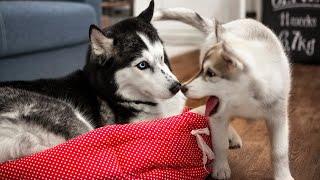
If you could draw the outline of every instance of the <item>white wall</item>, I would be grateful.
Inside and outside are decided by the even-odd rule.
[[[215,17],[217,19],[221,22],[227,22],[236,19],[245,17],[245,0],[155,0],[155,9],[163,8],[176,7],[183,7],[195,10],[197,12],[201,15],[205,17],[211,18]],[[197,30],[187,25],[174,21],[155,22],[154,24],[158,30],[161,37],[164,41],[168,47],[172,49],[171,46],[177,47],[178,46],[185,46],[177,49],[184,49],[197,48],[203,40],[203,35]],[[148,6],[150,0],[135,0],[134,10],[134,14],[137,15]],[[185,48],[188,46],[190,48]]]
[[[219,20],[223,22],[227,22],[238,18],[244,18],[245,16],[245,8],[246,0],[155,0],[155,9],[160,8],[179,7],[183,7],[192,9],[196,11],[200,14],[207,17],[215,17]],[[146,8],[150,1],[151,0],[136,0],[135,3],[135,7],[134,12],[137,16],[142,10]]]

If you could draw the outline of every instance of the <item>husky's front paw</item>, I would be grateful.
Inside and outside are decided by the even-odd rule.
[[[218,163],[214,162],[213,169],[213,173],[211,175],[213,178],[218,179],[229,179],[231,175],[231,172],[228,162]]]

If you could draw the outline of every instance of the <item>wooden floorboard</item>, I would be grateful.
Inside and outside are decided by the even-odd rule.
[[[320,180],[320,66],[302,65],[293,65],[293,76],[292,89],[290,103],[290,165],[293,176],[297,180]],[[244,145],[241,149],[229,151],[229,160],[232,173],[232,180],[263,179],[272,179],[272,171],[270,157],[270,145],[267,130],[263,121],[254,121],[248,122],[241,119],[235,119],[232,123],[243,139]],[[173,71],[181,81],[185,81],[192,77],[198,70],[198,60],[199,52],[195,51],[171,59]],[[187,104],[191,107],[195,107],[204,103],[206,101],[204,100],[189,100]]]

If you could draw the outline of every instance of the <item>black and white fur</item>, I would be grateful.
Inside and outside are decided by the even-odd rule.
[[[106,107],[102,108],[101,103],[109,107],[114,117],[113,121],[120,124],[170,116],[181,113],[185,103],[185,98],[180,91],[180,84],[170,70],[169,62],[161,40],[154,27],[150,24],[153,14],[154,4],[152,0],[149,7],[137,17],[125,20],[103,30],[93,25],[90,28],[90,43],[85,67],[64,77],[56,79],[42,79],[28,82],[24,81],[6,82],[0,83],[0,162],[14,159],[29,155],[52,147],[93,129],[109,123],[108,119],[101,118],[105,112]]]
[[[207,37],[201,49],[200,59],[201,69],[198,75],[182,87],[182,89],[187,97],[194,98],[200,98],[206,96],[214,96],[219,98],[219,106],[216,112],[211,116],[209,124],[212,131],[212,138],[214,146],[215,158],[212,177],[219,179],[225,179],[230,178],[231,172],[229,166],[227,157],[228,141],[228,132],[229,120],[235,117],[243,117],[249,119],[265,119],[270,133],[270,138],[272,146],[272,160],[274,168],[274,176],[276,180],[292,180],[289,165],[288,151],[289,147],[288,106],[289,96],[291,84],[290,65],[287,57],[280,42],[274,33],[268,28],[256,21],[248,19],[237,20],[221,25],[215,21],[200,16],[195,12],[191,10],[183,8],[173,8],[161,10],[155,13],[154,20],[177,20],[194,26],[207,35]]]

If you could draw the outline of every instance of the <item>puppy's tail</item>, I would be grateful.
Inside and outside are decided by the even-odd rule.
[[[196,12],[192,10],[184,8],[170,8],[166,9],[160,9],[155,12],[153,18],[154,21],[165,20],[177,20],[192,26],[196,28],[202,32],[207,35],[214,31],[214,29],[216,21],[211,20],[207,18],[201,16]]]

